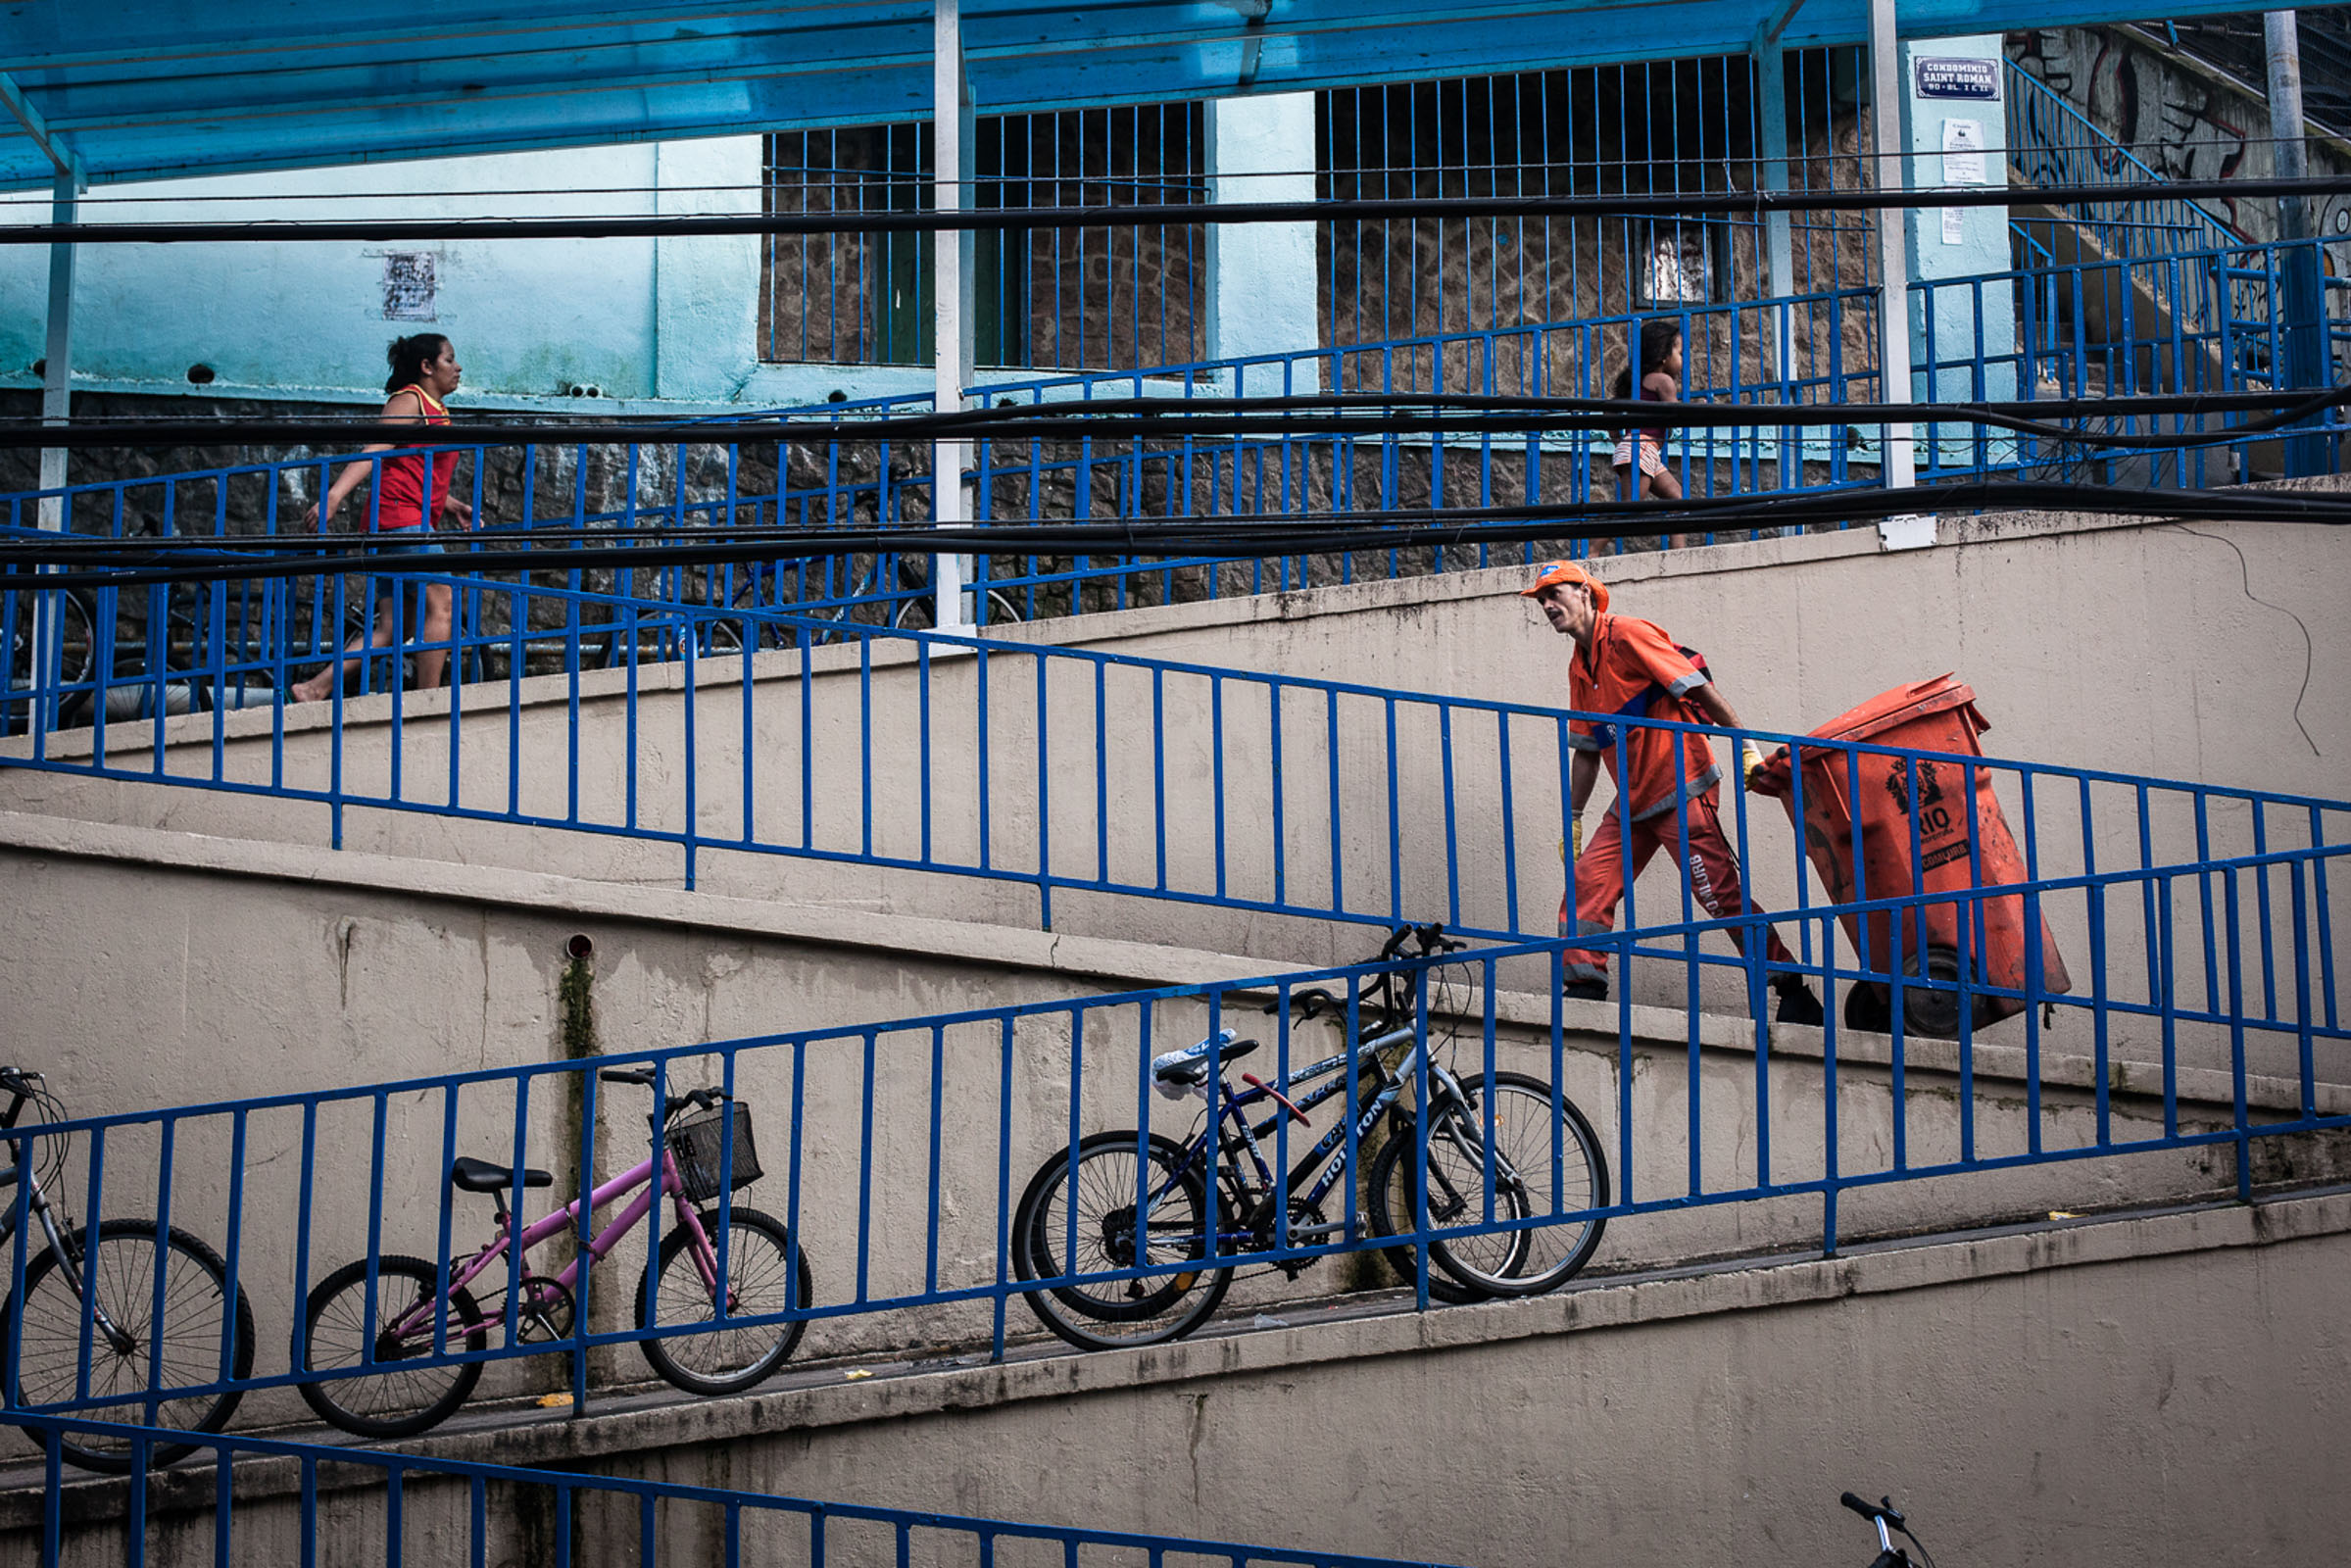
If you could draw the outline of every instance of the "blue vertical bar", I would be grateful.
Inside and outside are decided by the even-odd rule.
[[[1041,928],[1050,932],[1053,923],[1051,855],[1052,846],[1049,696],[1048,684],[1049,661],[1042,653],[1032,654],[1036,679],[1035,713],[1038,855],[1037,858]]]
[[[1283,786],[1283,682],[1269,678],[1265,683],[1268,701],[1269,748],[1269,771],[1268,780],[1271,809],[1273,884],[1273,903],[1280,905],[1287,903],[1287,841],[1285,817],[1285,792]]]
[[[1008,1299],[1005,1288],[1009,1273],[1011,1176],[1013,1028],[1011,1013],[1005,1012],[1001,1017],[997,1186],[997,1238],[991,1360],[1000,1362],[1004,1358],[1005,1317]]]
[[[2229,1029],[2231,1053],[2231,1087],[2233,1126],[2235,1133],[2236,1182],[2238,1200],[2249,1202],[2252,1197],[2247,1058],[2243,1005],[2243,984],[2238,879],[2235,869],[2222,871],[2228,928]]]
[[[1346,912],[1344,814],[1340,758],[1339,697],[1336,688],[1326,689],[1326,766],[1331,874],[1331,908],[1335,915]],[[1284,1040],[1288,1038],[1287,1017],[1285,1013]]]
[[[1223,699],[1223,676],[1211,674],[1209,678],[1211,730],[1210,743],[1213,809],[1214,892],[1219,901],[1227,897],[1227,838]]]

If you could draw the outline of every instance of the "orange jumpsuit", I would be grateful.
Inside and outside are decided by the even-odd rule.
[[[1562,938],[1610,931],[1627,883],[1626,839],[1630,837],[1631,877],[1637,877],[1659,847],[1668,846],[1681,855],[1686,824],[1688,851],[1684,870],[1697,905],[1715,919],[1759,910],[1743,894],[1740,867],[1721,825],[1717,800],[1721,772],[1704,736],[1578,716],[1570,722],[1569,746],[1597,754],[1619,792],[1571,868],[1558,921]],[[1696,662],[1651,621],[1600,612],[1588,650],[1579,647],[1570,666],[1570,706],[1581,713],[1696,723],[1712,721],[1686,699],[1709,677]],[[1606,979],[1606,958],[1603,953],[1571,950],[1562,954],[1562,979],[1567,982]],[[1766,955],[1774,962],[1795,962],[1774,929],[1766,928]],[[1732,928],[1734,943],[1744,953],[1744,928]],[[1680,923],[1678,907],[1668,920],[1650,923]]]

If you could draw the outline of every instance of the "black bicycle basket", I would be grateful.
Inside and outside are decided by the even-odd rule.
[[[696,1203],[715,1200],[722,1190],[740,1190],[758,1180],[762,1173],[754,1142],[749,1106],[739,1101],[690,1113],[672,1124],[667,1134],[667,1146],[677,1166],[685,1197]],[[726,1123],[724,1118],[732,1113],[732,1184],[725,1181],[722,1166]]]

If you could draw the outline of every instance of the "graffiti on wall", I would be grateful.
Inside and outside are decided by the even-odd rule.
[[[2088,122],[2089,129],[2061,111],[2027,102],[2011,120],[2012,158],[2030,183],[2095,183],[2091,170],[2104,178],[2130,178],[2133,160],[2167,180],[2221,180],[2266,176],[2273,167],[2267,135],[2266,104],[2177,65],[2159,49],[2144,46],[2119,30],[2060,28],[2011,35],[2011,55],[2019,68],[2039,80]],[[2310,217],[2329,277],[2351,276],[2351,195],[2337,193],[2315,200]],[[2199,198],[2197,202],[2236,238],[2259,245],[2278,240],[2282,228],[2274,199]],[[2234,279],[2229,289],[2231,316],[2240,320],[2263,318],[2269,311],[2267,279]],[[2325,148],[2313,146],[2309,157],[2313,174],[2346,172]],[[2127,203],[2085,208],[2085,216],[2116,220],[2126,216]],[[2339,315],[2341,296],[2330,290],[2330,303]]]

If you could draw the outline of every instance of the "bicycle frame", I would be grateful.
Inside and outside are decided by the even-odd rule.
[[[1208,1157],[1214,1128],[1229,1120],[1238,1132],[1238,1146],[1253,1165],[1256,1189],[1269,1196],[1278,1190],[1286,1200],[1297,1200],[1304,1187],[1303,1203],[1318,1206],[1347,1175],[1355,1148],[1414,1080],[1426,1048],[1416,1023],[1407,1023],[1293,1073],[1283,1086],[1253,1086],[1238,1093],[1219,1075],[1214,1079],[1221,1101],[1216,1120],[1186,1146],[1186,1159],[1147,1200],[1146,1211],[1197,1165],[1213,1176]],[[1414,1046],[1392,1069],[1382,1068],[1387,1081],[1370,1094],[1349,1103],[1349,1116],[1323,1134],[1278,1185],[1262,1142],[1290,1112],[1286,1104],[1252,1126],[1248,1106],[1276,1097],[1276,1089],[1327,1076],[1332,1080],[1294,1102],[1301,1114],[1348,1090],[1349,1080],[1337,1076],[1347,1065],[1407,1041]],[[1227,1243],[1256,1241],[1259,1228],[1255,1212],[1244,1216],[1242,1228],[1218,1228],[1212,1239],[1211,1254],[1219,1252]],[[1347,1228],[1344,1220],[1298,1227],[1288,1232],[1292,1244],[1338,1234]],[[1459,1092],[1447,1070],[1431,1060],[1431,1076],[1438,1088]],[[1231,1142],[1224,1149],[1223,1170],[1242,1178]]]
[[[15,1240],[24,1212],[36,1220],[62,1274],[74,1296],[88,1307],[88,1327],[120,1351],[127,1352],[137,1343],[110,1317],[103,1303],[85,1290],[81,1256],[71,1247],[36,1172],[28,1168],[28,1152],[22,1141],[11,1140],[12,1163],[0,1168],[0,1189],[22,1183],[22,1192],[0,1211],[0,1248]],[[37,1254],[29,1252],[10,1260],[6,1290],[0,1292],[0,1308],[12,1315],[22,1307],[24,1270]],[[13,1131],[24,1104],[22,1096],[0,1120],[0,1132]],[[86,1335],[80,1349],[85,1372],[91,1346]]]
[[[576,1227],[583,1200],[576,1199],[515,1232],[514,1213],[501,1214],[499,1233],[469,1259],[453,1265],[435,1302],[420,1302],[385,1326],[383,1332],[402,1338],[422,1329],[426,1313],[476,1279],[502,1256],[521,1257],[543,1242]],[[553,1279],[557,1285],[573,1294],[583,1270],[606,1256],[651,1210],[658,1197],[652,1183],[655,1162],[649,1157],[593,1189],[586,1199],[589,1213],[600,1211],[630,1191],[644,1187]],[[725,1259],[686,1196],[673,1154],[664,1147],[661,1152],[660,1194],[671,1197],[680,1227],[688,1233],[697,1268],[706,1287],[714,1293],[725,1272]],[[444,1353],[452,1331],[461,1339],[476,1327],[456,1322],[445,1309],[433,1327],[435,1354]],[[485,1308],[479,1330],[503,1326],[509,1321],[503,1298],[494,1309]],[[524,1293],[523,1274],[515,1269],[509,1283],[510,1292]],[[723,1320],[732,1294],[717,1315]]]

